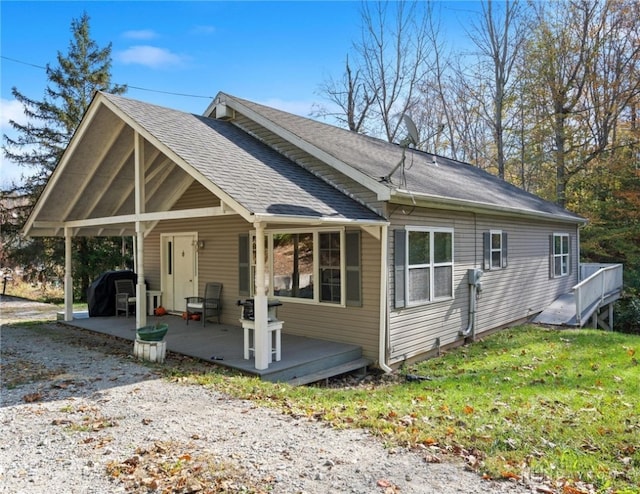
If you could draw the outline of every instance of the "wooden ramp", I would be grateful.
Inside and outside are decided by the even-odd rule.
[[[574,293],[572,292],[560,296],[534,319],[533,322],[541,324],[561,326],[578,326],[576,315],[576,306]]]
[[[587,268],[591,268],[586,279],[582,281],[572,288],[571,292],[562,295],[540,313],[533,321],[535,323],[560,326],[583,327],[590,319],[595,327],[601,327],[607,330],[613,330],[613,303],[620,298],[623,284],[622,279],[622,265],[615,265],[583,265]]]

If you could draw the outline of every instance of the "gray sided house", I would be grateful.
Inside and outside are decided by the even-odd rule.
[[[237,300],[255,299],[255,367],[262,370],[270,365],[267,304],[272,298],[281,301],[277,318],[284,321],[283,333],[361,346],[363,356],[385,371],[405,361],[419,359],[483,333],[532,318],[579,281],[579,229],[584,219],[472,166],[361,135],[225,94],[220,92],[202,117],[109,94],[98,93],[30,216],[24,232],[32,236],[65,236],[69,252],[73,236],[133,236],[136,241],[137,303],[136,327],[147,324],[145,290],[161,291],[164,308],[177,314],[185,311],[185,297],[202,294],[207,281],[223,283],[223,324],[239,326]],[[67,290],[65,319],[73,319],[71,290]],[[68,251],[66,284],[72,286],[71,255]]]

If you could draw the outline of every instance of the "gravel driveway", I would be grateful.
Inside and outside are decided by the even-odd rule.
[[[165,380],[150,366],[140,365],[129,354],[130,343],[53,323],[41,323],[28,327],[7,325],[7,320],[16,321],[9,298],[2,301],[3,326],[0,333],[2,377],[0,412],[0,493],[16,493],[203,492],[340,493],[522,493],[535,491],[517,483],[485,481],[456,462],[427,463],[422,454],[401,449],[387,449],[377,440],[361,430],[334,430],[319,422],[296,418],[215,392],[203,387]]]

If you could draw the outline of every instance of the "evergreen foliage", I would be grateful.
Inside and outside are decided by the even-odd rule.
[[[98,90],[122,95],[126,90],[126,86],[111,84],[111,44],[101,48],[91,37],[89,16],[86,12],[78,19],[73,19],[71,23],[72,37],[66,55],[58,50],[56,66],[46,65],[48,83],[41,101],[25,95],[16,87],[12,87],[12,94],[23,106],[28,123],[10,122],[18,137],[3,136],[3,151],[6,158],[31,170],[31,176],[20,186],[15,185],[1,192],[2,214],[12,220],[3,225],[3,245],[10,259],[3,259],[4,263],[22,265],[28,278],[44,282],[61,277],[64,264],[64,246],[62,240],[57,238],[22,239],[19,234],[34,204],[61,158],[92,99]],[[103,271],[120,265],[124,262],[121,255],[121,239],[74,238],[73,272],[77,284],[74,288],[75,296],[83,301],[90,281]],[[23,200],[15,201],[16,196]]]

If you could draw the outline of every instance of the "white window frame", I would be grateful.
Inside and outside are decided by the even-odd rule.
[[[346,248],[345,227],[328,227],[326,228],[310,228],[280,229],[266,230],[265,235],[267,238],[267,263],[266,267],[268,272],[268,293],[270,297],[275,297],[283,301],[304,304],[310,304],[337,307],[346,307]],[[274,294],[274,278],[273,263],[274,259],[273,236],[283,234],[301,234],[310,232],[313,236],[313,274],[314,278],[313,289],[313,298],[304,298],[283,296]],[[340,233],[340,302],[321,301],[320,256],[320,243],[319,238],[321,233]],[[252,254],[252,272],[251,279],[254,280],[255,250]],[[255,245],[255,234],[251,233],[251,245]],[[253,296],[254,283],[252,281],[251,292]]]
[[[569,275],[570,271],[571,254],[570,249],[571,242],[570,241],[570,235],[567,233],[553,233],[553,268],[554,278],[564,277]],[[556,252],[556,239],[561,237],[560,245],[561,247],[561,252]],[[556,270],[556,260],[560,258],[560,274]],[[567,252],[563,252],[562,247],[565,245],[562,239],[566,239]],[[566,262],[562,262],[563,258],[566,258]]]
[[[454,258],[455,260],[454,232],[454,228],[434,227],[426,227],[406,226],[405,279],[405,294],[407,307],[422,305],[445,300],[450,300],[454,298]],[[429,250],[430,258],[428,264],[418,264],[414,265],[410,264],[410,232],[422,232],[429,233]],[[409,274],[412,269],[422,269],[429,268],[429,299],[416,301],[410,300],[410,288],[409,290],[410,276]],[[435,251],[435,233],[447,233],[451,235],[451,261],[437,263],[434,261]],[[451,295],[435,297],[435,269],[439,267],[451,267]]]
[[[502,230],[490,230],[489,241],[489,262],[491,270],[499,269],[503,269],[503,241]],[[493,248],[493,236],[495,235],[499,236],[500,240],[500,244],[498,248]],[[493,261],[493,256],[495,252],[499,253],[499,262],[496,266]]]

